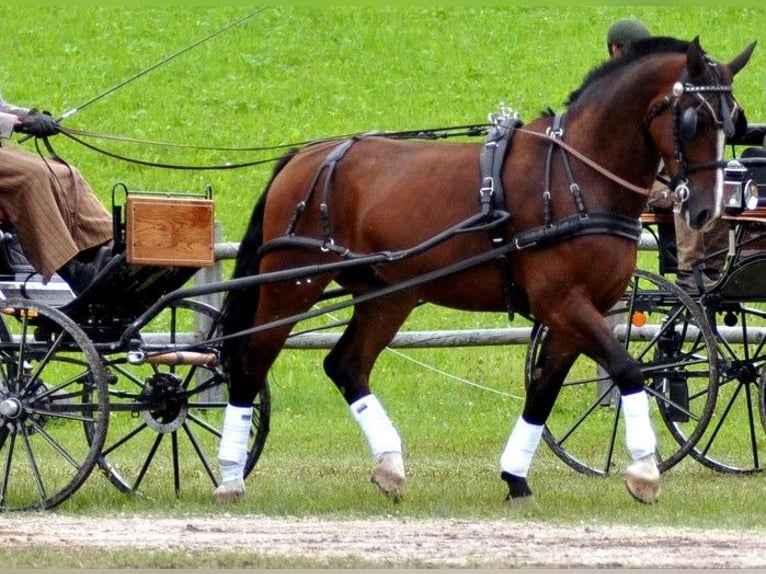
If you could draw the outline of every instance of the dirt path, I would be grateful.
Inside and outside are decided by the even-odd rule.
[[[44,513],[4,515],[0,521],[0,547],[15,547],[45,544],[70,547],[93,547],[112,550],[128,547],[159,550],[208,551],[239,550],[262,555],[285,556],[307,555],[319,559],[355,555],[367,560],[394,566],[416,560],[421,566],[504,567],[564,567],[737,568],[766,567],[766,532],[664,528],[642,529],[626,526],[581,525],[570,527],[500,520],[494,521],[383,519],[341,521],[309,518],[278,518],[255,515],[241,516],[214,515],[179,518],[128,516],[109,518],[86,518]]]

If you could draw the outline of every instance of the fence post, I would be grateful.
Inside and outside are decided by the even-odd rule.
[[[216,257],[215,264],[210,267],[202,267],[195,275],[195,284],[200,285],[221,281],[222,277],[222,258]],[[195,338],[203,339],[205,333],[208,333],[212,325],[211,318],[205,315],[199,314],[196,316],[195,333]],[[220,310],[223,302],[223,293],[213,293],[199,296],[198,300]],[[216,387],[204,393],[203,400],[214,401],[222,401],[225,399],[224,394],[224,388]],[[214,244],[221,242],[222,236],[222,226],[219,221],[215,221],[214,226]],[[198,369],[196,375],[198,379],[198,383],[202,383],[205,376],[204,369]]]
[[[202,267],[195,276],[195,282],[198,286],[222,280],[222,263],[220,258],[216,258],[215,264],[211,267]],[[202,295],[197,298],[202,302],[206,303],[219,310],[221,309],[223,298],[223,293],[210,293],[212,294]],[[222,224],[217,220],[214,225],[214,243],[217,244],[221,242],[222,236]],[[208,317],[201,317],[204,321],[196,326],[199,332],[205,332],[210,327]]]

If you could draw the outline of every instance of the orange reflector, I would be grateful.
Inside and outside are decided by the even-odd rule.
[[[632,314],[632,324],[637,327],[643,327],[646,323],[646,316],[644,312],[637,311]]]
[[[21,316],[32,317],[37,317],[39,312],[35,309],[19,309],[11,307],[4,307],[0,309],[0,313],[8,315],[16,316],[23,317]]]

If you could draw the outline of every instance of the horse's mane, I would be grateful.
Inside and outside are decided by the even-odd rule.
[[[618,57],[610,59],[590,71],[585,78],[582,85],[571,93],[566,102],[567,108],[575,103],[585,90],[594,83],[642,58],[652,54],[661,53],[685,53],[690,42],[670,37],[656,36],[630,43],[625,51]]]

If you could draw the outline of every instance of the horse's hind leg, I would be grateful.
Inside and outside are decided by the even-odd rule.
[[[229,360],[229,402],[225,411],[223,428],[218,455],[218,462],[222,481],[213,493],[216,502],[235,502],[245,495],[244,472],[252,420],[253,400],[266,384],[268,372],[282,349],[295,322],[268,329],[243,338]],[[307,310],[319,297],[331,277],[316,277],[311,281],[299,281],[288,286],[284,284],[261,285],[258,307],[254,321],[255,325],[267,325],[280,319],[295,316]]]
[[[351,322],[336,345],[324,361],[324,369],[343,396],[367,440],[375,464],[371,479],[382,491],[397,501],[401,496],[405,481],[401,438],[382,405],[370,389],[369,376],[377,357],[390,342],[418,300],[411,295],[404,293],[370,301],[356,306]]]

